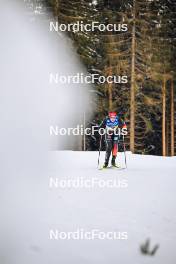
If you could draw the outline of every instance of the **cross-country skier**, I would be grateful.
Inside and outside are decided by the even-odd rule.
[[[120,136],[117,132],[119,128],[122,129],[122,128],[126,128],[126,125],[124,120],[122,120],[121,116],[116,114],[116,112],[109,112],[108,117],[105,118],[99,127],[100,129],[103,128],[104,128],[106,132],[105,135],[106,148],[105,161],[103,168],[104,168],[108,167],[109,161],[112,152],[112,157],[111,164],[112,166],[117,167],[116,162],[115,163],[118,150],[118,144]]]

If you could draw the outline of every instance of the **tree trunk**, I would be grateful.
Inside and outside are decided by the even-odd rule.
[[[169,156],[170,151],[169,146],[169,137],[170,133],[169,128],[169,122],[167,121],[169,121],[166,117],[166,156]],[[167,114],[166,115],[167,117]]]
[[[59,0],[55,0],[54,5],[54,16],[57,17],[59,12]]]
[[[113,84],[111,83],[107,83],[108,97],[108,107],[109,111],[115,110],[113,108]],[[107,58],[108,56],[108,68],[106,78],[107,76],[111,76],[113,75],[112,68],[112,61],[111,56],[108,55]],[[108,32],[107,40],[111,43],[113,41],[112,37],[112,33],[110,32]]]
[[[171,156],[174,156],[175,152],[174,154],[174,83],[172,78],[171,83]]]
[[[135,148],[135,141],[134,143],[135,137],[135,57],[136,39],[136,24],[135,20],[136,18],[135,14],[136,10],[136,0],[133,0],[133,18],[132,35],[132,53],[131,70],[131,86],[130,103],[130,149],[134,154]]]
[[[162,92],[162,155],[165,156],[166,156],[166,80],[165,75],[163,79]]]
[[[109,111],[110,111],[114,110],[111,108],[113,108],[113,104],[112,101],[113,103],[112,96],[113,98],[112,93],[112,87],[113,89],[112,83],[108,83],[107,86],[108,84],[108,97],[109,107]],[[109,72],[109,76],[112,76],[112,69],[110,68]]]

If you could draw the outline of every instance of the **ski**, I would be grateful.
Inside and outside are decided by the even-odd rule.
[[[112,169],[123,170],[127,168],[119,166],[118,166],[112,166],[108,168]]]
[[[127,169],[125,167],[117,166],[113,166],[103,167],[104,166],[97,168],[100,170],[112,169],[116,169],[120,170]]]

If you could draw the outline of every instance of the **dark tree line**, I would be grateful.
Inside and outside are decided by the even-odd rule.
[[[124,84],[102,84],[97,82],[92,88],[93,95],[91,105],[94,111],[92,119],[87,121],[89,126],[99,123],[109,110],[122,111],[129,128],[129,134],[126,140],[131,151],[137,153],[163,155],[174,155],[176,151],[176,134],[175,125],[176,121],[175,100],[176,91],[175,87],[176,81],[175,67],[176,61],[176,2],[173,0],[104,0],[66,0],[51,0],[41,1],[54,11],[53,13],[58,22],[67,24],[81,21],[88,23],[95,21],[106,24],[110,23],[117,24],[128,24],[128,31],[124,32],[72,32],[68,33],[74,44],[78,54],[87,68],[88,73],[92,74],[95,73],[106,76],[111,75],[128,75],[128,83]],[[98,137],[86,137],[86,148],[90,150],[98,149]]]

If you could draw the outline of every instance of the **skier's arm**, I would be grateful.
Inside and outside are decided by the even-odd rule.
[[[127,128],[125,120],[120,117],[119,120],[119,127],[122,128]]]
[[[99,129],[104,128],[106,128],[106,117],[101,123],[99,126]]]
[[[127,128],[126,122],[124,121],[123,120],[122,127],[123,128]]]

